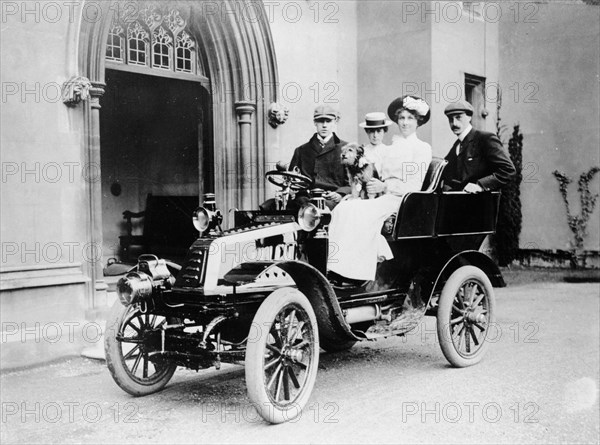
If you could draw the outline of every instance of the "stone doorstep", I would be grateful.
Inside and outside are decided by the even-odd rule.
[[[97,342],[96,345],[87,347],[82,350],[80,355],[86,358],[104,361],[106,361],[106,358],[104,346],[104,334],[103,334],[100,341]]]
[[[108,305],[102,308],[97,308],[91,311],[86,311],[86,318],[94,320],[104,328],[106,324],[107,317],[112,307],[117,301],[117,295],[115,289],[116,280],[112,280],[113,282],[108,283],[107,301]],[[81,356],[87,358],[105,361],[106,359],[104,348],[104,333],[102,333],[100,340],[93,345],[85,347],[81,352]]]

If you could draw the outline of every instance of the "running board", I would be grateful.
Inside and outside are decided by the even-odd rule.
[[[352,331],[358,336],[368,340],[372,340],[394,336],[399,336],[404,335],[418,327],[418,326],[426,312],[427,307],[426,305],[416,308],[407,308],[400,313],[397,317],[390,321],[384,320],[380,320],[371,325],[367,331]]]

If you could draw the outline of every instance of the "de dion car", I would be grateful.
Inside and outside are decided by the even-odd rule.
[[[480,362],[490,342],[485,340],[495,317],[494,288],[506,285],[496,264],[479,250],[485,237],[495,232],[500,194],[494,191],[475,194],[442,191],[441,177],[446,161],[435,158],[429,167],[421,191],[405,194],[397,211],[381,228],[395,258],[379,263],[375,281],[346,280],[327,271],[327,261],[332,249],[327,239],[330,215],[320,190],[310,190],[311,180],[297,172],[276,170],[265,174],[268,180],[279,187],[275,199],[277,211],[235,210],[235,228],[221,230],[222,215],[215,205],[214,195],[206,195],[202,206],[195,211],[192,222],[201,234],[190,247],[184,262],[180,266],[152,255],[140,255],[137,266],[120,279],[117,286],[118,297],[107,323],[105,346],[108,367],[117,385],[134,396],[144,396],[163,389],[179,366],[195,369],[220,367],[221,362],[244,363],[249,398],[267,422],[280,423],[298,416],[311,394],[317,375],[320,349],[330,352],[347,350],[359,341],[404,335],[416,328],[423,316],[436,316],[439,342],[445,358],[455,367],[466,367]],[[299,212],[286,211],[288,201],[300,192],[309,198]]]

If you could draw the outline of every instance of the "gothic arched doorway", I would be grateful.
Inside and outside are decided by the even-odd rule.
[[[106,43],[105,73],[106,91],[101,101],[100,125],[102,188],[103,254],[105,262],[110,256],[126,261],[135,261],[138,253],[154,253],[158,255],[182,255],[197,234],[190,224],[192,211],[205,191],[214,191],[214,181],[210,82],[205,72],[207,63],[199,31],[189,23],[192,16],[190,7],[178,8],[168,5],[139,3],[140,11],[122,8],[111,24]],[[145,250],[135,251],[127,245],[146,234]],[[125,209],[135,213],[145,210],[144,218],[131,218],[127,224],[122,215]],[[132,222],[142,222],[134,225],[138,238],[131,237]]]
[[[246,20],[234,14],[207,14],[202,2],[175,1],[97,2],[83,2],[80,7],[82,13],[90,3],[85,20],[81,20],[77,55],[78,74],[91,80],[90,99],[83,107],[84,155],[86,164],[101,166],[102,133],[100,129],[101,97],[111,92],[106,80],[122,82],[125,74],[115,74],[111,71],[124,71],[148,76],[146,68],[133,65],[123,70],[115,69],[114,60],[107,60],[115,57],[114,16],[125,18],[130,22],[138,19],[141,12],[146,9],[162,11],[161,22],[171,9],[179,10],[182,17],[187,17],[188,34],[202,43],[205,64],[199,74],[207,79],[199,84],[211,93],[209,135],[213,156],[208,159],[214,173],[209,176],[217,192],[217,202],[222,209],[255,206],[264,199],[265,188],[263,183],[265,135],[267,130],[267,109],[270,103],[277,101],[277,74],[275,57],[267,15],[262,4],[249,0],[224,0],[215,4],[221,9],[240,13],[244,8],[254,12],[253,20]],[[103,246],[103,191],[101,182],[90,182],[88,186],[89,212],[88,239],[94,244]],[[148,63],[157,64],[156,69],[161,70],[169,50],[164,41],[165,32],[159,30],[155,40],[150,34],[145,45],[130,46],[134,52],[147,51]],[[91,279],[90,300],[88,305],[90,309],[103,305],[103,293],[106,287],[102,279],[102,263],[89,263],[87,272]],[[151,28],[159,18],[153,13],[142,17]],[[192,73],[175,73],[170,76],[187,81]],[[198,165],[206,166],[199,148]],[[90,16],[89,10],[97,11],[94,21]],[[169,67],[176,71],[177,61]],[[199,192],[203,183],[198,177]],[[180,67],[190,66],[183,63]],[[137,40],[143,42],[143,36]]]

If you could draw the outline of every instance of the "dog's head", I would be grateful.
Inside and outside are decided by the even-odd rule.
[[[342,147],[341,157],[341,161],[343,165],[352,166],[357,166],[360,159],[364,154],[364,150],[363,146],[355,143],[349,143]]]

